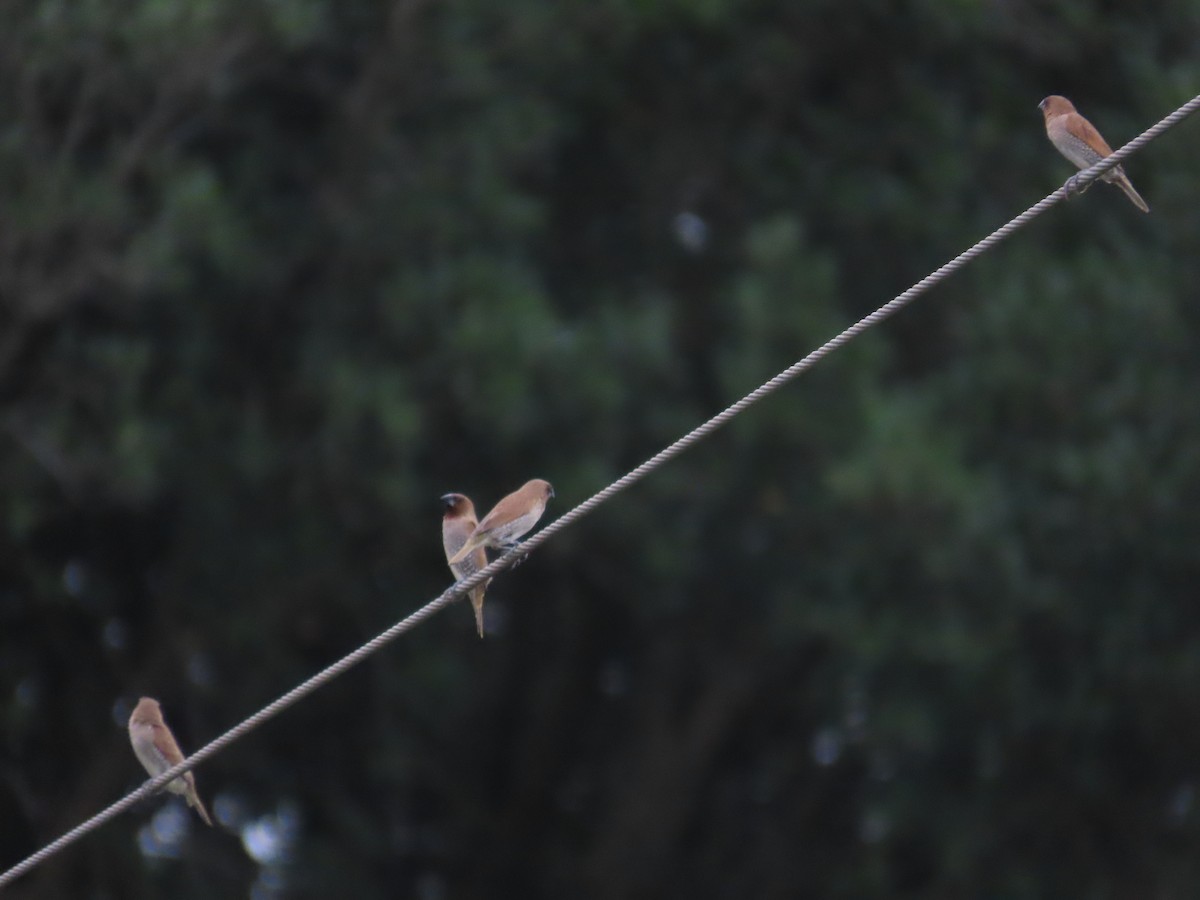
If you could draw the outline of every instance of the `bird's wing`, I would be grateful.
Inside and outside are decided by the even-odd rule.
[[[1101,158],[1112,154],[1112,149],[1101,135],[1087,119],[1077,113],[1069,113],[1066,118],[1067,129],[1070,134],[1086,143],[1093,151],[1099,154]]]
[[[153,725],[153,742],[156,749],[171,767],[183,761],[184,758],[173,736],[165,726]]]
[[[514,493],[502,498],[477,525],[474,531],[474,535],[481,537],[486,535],[498,527],[507,524],[520,516],[528,510],[529,500],[518,493]]]

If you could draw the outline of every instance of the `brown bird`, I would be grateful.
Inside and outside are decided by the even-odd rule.
[[[543,514],[548,500],[554,496],[554,490],[546,480],[534,479],[500,500],[495,506],[479,523],[466,542],[448,562],[453,566],[461,562],[478,548],[491,547],[506,551],[516,546],[522,536],[532,529]]]
[[[1047,135],[1059,152],[1081,170],[1089,168],[1114,152],[1090,122],[1079,114],[1071,102],[1060,95],[1051,95],[1042,100],[1039,107],[1043,112]],[[1148,214],[1150,208],[1134,188],[1119,164],[1103,174],[1100,179],[1117,185],[1139,209]]]
[[[164,721],[159,703],[152,698],[141,697],[130,718],[128,728],[134,752],[151,777],[157,776],[183,761],[184,757],[180,750],[172,733]],[[196,790],[194,776],[190,770],[166,784],[166,789],[172,793],[184,796],[188,805],[194,808],[206,824],[212,826],[212,821]]]
[[[464,495],[450,492],[441,498],[445,508],[442,523],[442,536],[444,551],[448,562],[461,549],[477,526],[476,514],[472,501]],[[460,562],[450,564],[450,568],[457,581],[461,580],[486,567],[488,563],[486,551],[479,546]],[[469,596],[475,615],[477,630],[480,637],[484,636],[483,608],[485,591],[491,579],[471,589]]]

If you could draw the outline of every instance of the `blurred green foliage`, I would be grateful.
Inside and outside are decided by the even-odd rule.
[[[122,722],[139,694],[158,696],[184,747],[193,750],[437,594],[449,581],[438,537],[441,493],[464,490],[483,508],[535,474],[556,484],[555,513],[579,502],[1059,185],[1071,171],[1045,140],[1036,103],[1048,93],[1068,94],[1116,146],[1196,93],[1200,2],[1172,0],[1152,15],[1102,4],[608,0],[604,2],[15,0],[0,35],[0,865],[8,866],[142,782]],[[935,291],[557,539],[490,589],[488,639],[476,639],[467,604],[444,613],[199,769],[198,785],[229,828],[162,842],[164,800],[126,815],[39,868],[12,891],[18,898],[107,897],[1189,897],[1197,881],[1200,637],[1200,330],[1196,122],[1151,144],[1126,167],[1155,212],[1144,217],[1107,185],[1054,210]]]

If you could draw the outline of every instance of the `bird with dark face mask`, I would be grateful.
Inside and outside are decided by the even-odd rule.
[[[462,549],[477,526],[476,514],[472,501],[464,494],[450,493],[441,498],[444,508],[442,527],[443,548],[451,570],[456,580],[461,580],[486,567],[488,562],[485,550],[481,547],[474,549],[459,562],[451,562],[452,558]],[[480,637],[484,636],[483,608],[485,591],[491,579],[471,589],[468,595],[474,611],[477,630]]]

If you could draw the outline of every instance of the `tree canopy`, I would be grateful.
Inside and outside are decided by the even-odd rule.
[[[462,491],[481,511],[532,476],[555,484],[549,518],[576,504],[1060,185],[1074,170],[1046,140],[1037,101],[1061,92],[1117,147],[1200,90],[1198,0],[1170,0],[1153,10],[1104,4],[731,0],[289,0],[12,0],[0,31],[0,868],[8,867],[144,781],[123,728],[139,695],[157,697],[185,752],[195,749],[441,592],[451,580],[440,542],[441,494]],[[1200,658],[1200,177],[1194,120],[1169,132],[1126,163],[1150,216],[1104,184],[1051,211],[898,317],[864,336],[492,582],[482,642],[464,600],[196,770],[197,786],[222,826],[209,832],[175,800],[156,797],[46,863],[12,888],[14,898],[755,897],[1186,898],[1199,880]]]

